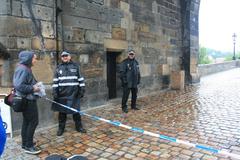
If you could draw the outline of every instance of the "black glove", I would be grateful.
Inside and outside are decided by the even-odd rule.
[[[128,84],[126,83],[122,83],[122,87],[125,88],[123,87],[127,87]]]
[[[53,97],[54,101],[57,101],[59,96],[58,95],[56,92],[53,92]]]
[[[57,95],[53,95],[53,99],[57,99],[59,97]]]
[[[121,77],[121,81],[122,87],[126,87],[127,85],[127,81],[122,78]]]
[[[79,89],[79,97],[82,98],[84,97],[85,89],[86,88],[82,87]]]

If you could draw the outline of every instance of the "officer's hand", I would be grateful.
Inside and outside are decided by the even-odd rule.
[[[55,101],[58,100],[58,96],[53,96],[53,98]]]
[[[55,99],[55,100],[59,98],[57,97],[59,97],[57,93],[53,92],[52,96],[53,94],[53,99]]]

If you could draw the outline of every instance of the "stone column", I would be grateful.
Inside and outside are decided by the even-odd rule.
[[[185,71],[181,70],[183,71],[172,71],[171,73],[170,84],[170,88],[173,89],[178,90],[182,90],[184,89],[185,79]]]

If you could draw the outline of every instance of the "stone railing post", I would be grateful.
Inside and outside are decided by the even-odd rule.
[[[182,90],[184,89],[185,79],[185,71],[181,70],[182,71],[172,71],[171,73],[170,84],[170,88],[173,89],[178,90]]]

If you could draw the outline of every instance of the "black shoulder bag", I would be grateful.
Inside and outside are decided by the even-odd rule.
[[[25,106],[27,102],[26,98],[21,96],[16,95],[15,92],[16,94],[14,87],[9,94],[4,98],[4,103],[8,105],[16,112],[23,112],[25,110]]]

